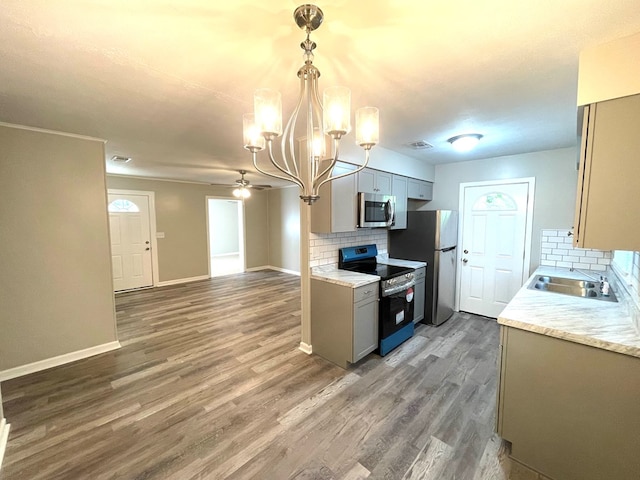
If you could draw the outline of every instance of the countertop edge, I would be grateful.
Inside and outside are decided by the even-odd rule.
[[[582,335],[564,331],[548,327],[544,327],[521,321],[498,317],[498,324],[505,326],[543,335],[558,339],[601,349],[640,358],[640,349],[635,347],[599,339],[586,335]]]

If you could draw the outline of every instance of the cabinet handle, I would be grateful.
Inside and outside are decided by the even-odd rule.
[[[370,290],[366,290],[368,291],[364,291],[363,294],[366,295],[370,294],[374,291]]]

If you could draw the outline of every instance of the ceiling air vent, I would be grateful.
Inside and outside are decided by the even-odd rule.
[[[112,162],[119,163],[127,163],[131,161],[132,159],[131,157],[117,156],[118,155],[111,157]]]
[[[413,142],[409,144],[409,146],[414,149],[429,149],[433,148],[433,145],[429,143],[422,140],[421,140]]]

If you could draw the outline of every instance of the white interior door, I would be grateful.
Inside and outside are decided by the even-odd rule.
[[[525,262],[528,258],[527,248],[530,244],[530,220],[533,189],[532,180],[506,184],[502,183],[462,186],[461,199],[463,216],[461,226],[460,310],[490,317],[497,317],[521,286],[528,273]]]
[[[108,194],[109,212],[114,291],[125,290],[153,286],[149,198],[145,195],[121,194]]]

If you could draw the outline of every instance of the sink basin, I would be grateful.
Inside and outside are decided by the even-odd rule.
[[[540,282],[544,283],[553,284],[564,285],[573,287],[586,288],[598,288],[595,283],[585,280],[581,280],[558,277],[540,276],[536,278],[536,282]]]
[[[604,296],[600,291],[599,284],[586,280],[580,280],[560,277],[540,276],[536,276],[527,288],[542,291],[556,293],[578,297],[595,299],[613,302],[618,302],[610,288],[608,296]]]

